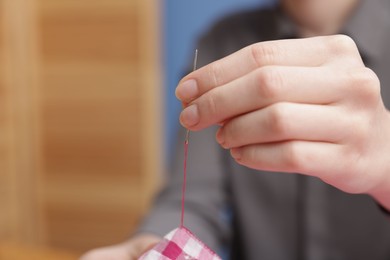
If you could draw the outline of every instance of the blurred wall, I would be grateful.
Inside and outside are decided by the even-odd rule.
[[[156,183],[156,175],[160,170],[161,124],[159,54],[159,1],[150,0],[0,0],[0,244],[4,241],[35,245],[42,245],[80,251],[95,247],[119,242],[128,237],[147,208]]]
[[[165,77],[164,81],[165,89],[165,111],[166,115],[165,140],[166,154],[165,159],[168,160],[172,150],[172,144],[175,140],[176,132],[179,126],[178,121],[178,116],[181,109],[181,105],[176,99],[174,93],[177,84],[188,68],[188,65],[192,63],[195,45],[198,37],[208,29],[212,24],[220,19],[224,16],[234,12],[260,7],[265,5],[274,4],[277,0],[191,0],[163,0],[164,6],[163,12],[164,22],[164,58],[164,73]]]

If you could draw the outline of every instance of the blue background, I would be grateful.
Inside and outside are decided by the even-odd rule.
[[[164,87],[165,119],[164,121],[165,127],[164,131],[165,135],[165,159],[169,160],[175,138],[179,125],[178,117],[181,109],[181,105],[176,99],[174,93],[176,86],[178,82],[185,72],[185,68],[192,62],[196,40],[209,26],[224,15],[241,10],[253,8],[274,2],[274,0],[164,0],[162,5],[163,11],[163,61]]]

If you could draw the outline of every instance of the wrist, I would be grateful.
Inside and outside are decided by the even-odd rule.
[[[381,175],[382,177],[379,185],[371,192],[368,193],[379,203],[383,210],[390,212],[390,163],[387,158],[390,153],[390,117],[390,113],[387,109],[385,112],[386,116],[385,125],[383,131],[386,137],[384,142],[382,144],[387,147],[381,151],[383,154],[381,155],[385,157],[384,161],[383,166],[381,170],[382,174]]]

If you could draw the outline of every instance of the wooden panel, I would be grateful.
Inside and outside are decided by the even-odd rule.
[[[6,200],[4,214],[6,230],[5,236],[9,239],[34,244],[42,243],[44,239],[44,230],[42,216],[41,200],[39,195],[41,186],[39,141],[40,137],[38,107],[39,83],[39,61],[36,37],[36,10],[34,2],[26,0],[2,0],[3,31],[2,36],[3,71],[4,96],[4,127],[6,140],[3,144],[5,164],[2,172],[4,175],[6,186],[4,193]]]
[[[141,84],[136,75],[131,72],[130,66],[120,66],[114,67],[85,64],[81,66],[55,66],[46,70],[45,77],[45,90],[43,122],[46,132],[44,146],[47,173],[51,175],[56,174],[70,174],[74,175],[85,174],[94,176],[101,174],[106,175],[111,172],[110,179],[115,175],[127,175],[132,174],[136,178],[142,170],[141,162],[142,153],[135,147],[141,147],[140,135],[142,131],[140,123],[142,119],[143,113],[139,112],[142,99],[138,88]]]
[[[161,118],[158,21],[158,0],[97,0],[91,1],[69,0],[0,0],[0,4],[6,3],[1,10],[0,49],[0,170],[5,173],[0,175],[0,203],[5,210],[0,215],[0,240],[12,240],[29,244],[39,244],[75,251],[82,251],[95,247],[119,242],[128,237],[148,207],[150,199],[155,189],[161,164]]]
[[[151,36],[143,36],[156,33],[147,27],[154,28],[156,24],[144,23],[144,14],[151,20],[152,2],[111,0],[83,3],[79,1],[58,0],[54,2],[41,0],[41,39],[43,70],[42,126],[44,133],[42,144],[45,161],[44,166],[45,179],[47,183],[45,200],[48,235],[48,243],[53,246],[84,250],[89,248],[118,242],[128,237],[146,209],[154,187],[156,170],[147,165],[159,165],[156,154],[160,142],[150,144],[145,134],[152,134],[152,140],[158,136],[158,105],[156,88],[158,84],[152,85],[149,78],[158,79],[156,46],[146,42]],[[145,129],[151,125],[156,127],[151,131]],[[153,53],[148,59],[146,53]]]
[[[4,210],[8,208],[8,193],[7,189],[8,179],[7,181],[8,171],[9,171],[7,165],[8,160],[7,145],[8,140],[6,128],[7,127],[6,114],[6,95],[4,77],[5,76],[4,69],[4,51],[0,51],[0,169],[5,172],[2,173],[4,174],[0,174],[0,205],[3,205]],[[7,216],[9,214],[0,214],[0,237],[4,237],[8,236],[8,230],[7,225],[8,221]],[[4,16],[0,15],[0,50],[4,50]],[[4,14],[3,13],[3,2],[0,0],[0,14]]]
[[[137,60],[139,56],[138,42],[140,25],[138,17],[140,13],[139,9],[134,3],[138,1],[122,1],[118,0],[110,1],[76,1],[58,0],[56,1],[42,1],[42,38],[43,58],[46,60],[52,60],[57,62],[76,61],[127,62],[130,60]]]
[[[0,243],[0,259],[3,260],[54,260],[52,259],[59,260],[74,260],[79,259],[77,255],[66,252],[59,250],[55,250],[43,247],[35,247],[18,244],[10,243]]]

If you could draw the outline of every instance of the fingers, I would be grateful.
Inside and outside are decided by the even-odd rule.
[[[260,170],[281,172],[298,173],[320,178],[321,180],[346,192],[353,193],[360,193],[365,192],[366,187],[371,185],[369,178],[362,178],[365,176],[356,176],[362,173],[358,171],[361,155],[347,146],[338,144],[302,141],[288,141],[284,142],[267,144],[253,145],[236,148],[231,149],[231,155],[238,163],[247,167]]]
[[[131,239],[120,244],[94,249],[84,254],[79,260],[104,260],[108,259],[129,260],[138,259],[147,251],[160,242],[162,238],[154,235],[144,233],[146,234],[139,234],[135,236]]]
[[[290,67],[268,66],[256,70],[245,76],[228,83],[221,87],[213,89],[191,103],[188,107],[184,109],[180,116],[181,123],[186,127],[192,130],[199,130],[214,124],[220,123],[232,117],[250,112],[278,102],[290,102],[314,104],[328,104],[339,101],[344,95],[343,89],[349,84],[348,79],[346,74],[329,68],[315,67]]]
[[[239,148],[235,148],[231,150],[232,156],[238,163],[254,169],[272,171],[298,173],[320,177],[324,180],[333,181],[333,173],[339,172],[345,168],[347,163],[341,160],[342,156],[342,146],[337,144],[313,142],[301,141],[289,141],[277,143],[256,145],[252,145]]]
[[[138,259],[140,257],[146,252],[151,249],[163,239],[153,234],[140,234],[135,237],[131,243],[132,246],[130,251],[129,252],[130,255],[134,256],[134,259]]]
[[[176,91],[176,95],[182,102],[187,103],[197,98],[212,89],[223,85],[244,75],[258,68],[271,65],[290,66],[300,66],[311,67],[320,66],[328,62],[336,61],[348,62],[352,64],[362,64],[361,60],[354,42],[349,37],[341,35],[336,36],[318,37],[302,39],[272,41],[257,43],[247,47],[227,57],[205,66],[183,78]]]
[[[348,120],[338,120],[341,118],[349,118],[341,114],[340,110],[336,107],[332,106],[299,104],[291,103],[277,103],[264,109],[255,111],[235,118],[228,122],[217,131],[217,141],[225,148],[231,148],[245,146],[251,144],[257,144],[295,140],[326,142],[341,142],[345,137],[346,133],[344,130],[349,128],[353,124]]]
[[[370,150],[378,150],[383,144],[376,140],[376,136],[381,136],[384,107],[380,95],[380,83],[376,75],[364,66],[353,40],[345,36],[328,36],[314,38],[260,43],[248,47],[188,75],[182,80],[177,89],[177,95],[186,106],[179,117],[182,125],[191,130],[200,130],[214,124],[220,124],[222,128],[217,135],[218,141],[226,148],[231,148],[232,155],[239,163],[254,169],[288,172],[295,172],[316,176],[338,188],[348,192],[366,192],[374,187],[380,179],[367,174],[368,160],[375,158],[376,152],[369,154]]]

